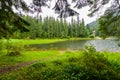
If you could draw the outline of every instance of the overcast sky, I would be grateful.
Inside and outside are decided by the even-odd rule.
[[[75,3],[71,3],[73,1],[69,0],[68,1],[68,3],[70,3],[72,10],[73,9],[79,13],[79,17],[81,21],[82,17],[85,21],[85,24],[87,24],[91,22],[96,20],[101,14],[103,14],[103,13],[106,8],[107,7],[111,6],[109,5],[111,4],[106,5],[101,11],[102,13],[99,13],[95,15],[95,16],[91,18],[87,16],[89,14],[87,13],[91,13],[87,10],[89,10],[89,6],[83,7],[85,8],[79,9],[73,8],[75,5]],[[48,4],[50,7],[50,8],[46,7],[42,7],[42,13],[39,14],[43,17],[43,18],[48,16],[52,16],[53,17],[58,18],[58,14],[55,14],[53,9],[52,8],[54,7],[55,3],[55,1],[58,1],[56,0],[52,0],[52,2],[48,2]],[[71,17],[66,18],[66,19],[69,23],[70,22],[72,17],[73,19],[77,20],[77,16],[73,16]],[[29,3],[32,3],[32,0],[25,0],[25,1],[29,6]],[[36,14],[35,14],[31,14],[29,15],[36,16]]]

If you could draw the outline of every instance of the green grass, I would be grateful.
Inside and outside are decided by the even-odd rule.
[[[120,52],[104,52],[103,54],[109,59],[107,60],[115,61],[119,63],[120,61]]]
[[[41,60],[31,66],[27,67],[23,67],[22,69],[15,71],[12,72],[8,74],[4,74],[0,76],[0,79],[3,80],[8,80],[6,79],[13,80],[17,79],[24,80],[22,79],[28,80],[37,79],[34,77],[38,77],[41,78],[38,76],[43,75],[44,77],[44,79],[41,80],[48,80],[48,76],[51,80],[57,80],[55,79],[59,80],[59,77],[57,76],[61,76],[63,79],[62,73],[66,71],[72,71],[74,72],[76,70],[80,67],[83,67],[78,65],[80,65],[79,61],[82,61],[82,56],[84,52],[82,51],[69,51],[71,50],[65,51],[51,50],[45,51],[47,50],[43,51],[43,50],[41,51],[28,51],[24,53],[23,54],[22,56],[14,57],[10,57],[4,56],[3,59],[4,63],[12,63],[17,64],[15,63],[30,61],[39,60]],[[108,60],[108,61],[112,62],[111,61],[119,63],[120,61],[118,58],[120,57],[120,56],[119,52],[100,52],[100,54],[103,54]],[[72,72],[67,73],[67,72],[65,74],[65,76],[69,76],[70,74]],[[47,77],[45,78],[45,76],[42,74],[40,73],[45,73],[45,74]],[[70,76],[73,77],[74,77],[74,73],[73,75]],[[99,58],[97,59],[102,59],[103,58]],[[63,72],[59,72],[61,71],[63,70]],[[98,60],[99,63],[100,60]],[[98,64],[101,65],[101,64],[102,63]],[[85,73],[85,74],[89,75],[86,73]],[[51,78],[50,78],[50,76],[51,74]],[[45,61],[43,60],[46,59]],[[80,63],[83,64],[85,63]],[[92,60],[91,58],[90,60]],[[104,66],[103,64],[102,66]],[[68,73],[69,75],[67,75]],[[89,61],[89,58],[88,59]],[[104,61],[104,58],[103,59]],[[55,73],[57,74],[54,74]]]
[[[65,72],[67,67],[69,72],[72,68],[74,73],[74,69],[73,65],[74,66],[76,67],[75,71],[78,67],[83,67],[78,65],[83,64],[87,62],[81,63],[81,61],[85,58],[81,56],[83,56],[84,51],[77,51],[65,50],[67,51],[61,50],[43,50],[33,49],[29,49],[22,52],[22,55],[18,56],[8,56],[7,57],[6,52],[4,49],[1,53],[0,51],[0,68],[6,67],[18,64],[24,62],[38,61],[37,62],[35,65],[38,67],[41,67],[42,64],[42,70],[38,68],[38,69],[36,68],[34,69],[33,66],[27,67],[23,67],[22,69],[15,71],[12,72],[8,74],[7,73],[2,75],[0,75],[0,80],[8,80],[6,79],[12,80],[19,79],[19,78],[23,80],[25,76],[28,77],[30,77],[30,79],[33,79],[29,76],[39,76],[35,73],[37,73],[41,75],[38,71],[43,71],[43,73],[47,73],[45,75],[49,77],[52,76],[52,79],[55,80],[59,77],[54,74],[56,71],[61,71],[65,69]],[[11,42],[15,44],[23,44],[27,45],[32,44],[43,44],[56,42],[60,41],[64,41],[68,39],[46,39],[30,40],[25,40],[15,39],[11,39]],[[117,69],[116,66],[116,64],[114,65],[113,63],[115,62],[116,63],[119,65],[120,65],[120,52],[100,52],[100,54],[102,54],[107,58],[109,62],[111,62],[113,66],[115,66],[115,69]],[[53,79],[54,76],[50,75],[53,74],[56,76],[55,79]],[[33,72],[29,72],[29,68],[34,70],[31,70]],[[99,59],[103,59],[102,58],[101,56],[98,60],[98,62],[100,61]],[[88,59],[89,61],[89,56],[86,57],[86,59]],[[68,73],[68,72],[66,72],[65,75],[66,77]],[[90,60],[94,60],[94,58],[91,58]],[[75,40],[73,39],[75,38],[71,39],[69,40]],[[92,65],[94,67],[92,63],[89,65]],[[44,72],[44,71],[48,71],[49,72]],[[101,61],[100,64],[98,65],[101,65]],[[103,66],[106,65],[105,63]],[[59,73],[61,74],[64,72]],[[62,75],[59,76],[63,77]],[[95,53],[95,51],[92,52]],[[80,63],[78,62],[79,60],[80,62]],[[81,40],[83,39],[78,39]],[[5,39],[4,41],[6,41]],[[50,69],[50,73],[49,71]],[[45,80],[47,80],[46,78]],[[104,59],[103,60],[104,62]],[[44,64],[46,65],[43,65]],[[46,66],[48,67],[45,67]],[[70,66],[72,67],[69,67]],[[30,73],[32,74],[29,74]]]
[[[44,51],[40,50],[42,51],[37,50],[33,50],[31,51],[32,50],[28,51],[30,50],[22,52],[22,55],[21,56],[17,56],[11,57],[7,56],[5,51],[1,53],[0,51],[0,68],[3,67],[7,66],[14,65],[21,62],[27,62],[35,60],[39,60],[43,58],[46,58],[54,56],[54,57],[57,56],[62,56],[57,58],[58,59],[66,58],[66,56],[79,56],[78,53],[82,53],[80,52],[76,52],[78,54],[74,54],[76,53],[70,51],[69,50],[65,52],[67,53],[63,54],[60,54],[62,53],[58,50],[48,50]],[[16,39],[10,39],[11,42],[15,44],[27,44],[25,45],[34,44],[43,44],[55,42],[69,40],[67,39],[39,39],[33,40],[29,39],[31,40]],[[116,61],[119,61],[120,56],[119,52],[117,53],[104,52],[104,53],[108,59]],[[71,38],[70,40],[71,40],[77,39],[82,40],[86,38]],[[3,41],[6,42],[6,40]],[[71,53],[75,53],[73,54]]]
[[[44,58],[49,58],[50,57],[59,55],[59,51],[51,50],[49,51],[29,51],[23,52],[21,56],[8,56],[5,54],[1,54],[0,57],[0,68],[2,67],[18,64],[16,63],[26,62],[38,60],[40,60]]]
[[[28,51],[30,50],[26,51],[22,51],[22,55],[20,56],[12,56],[14,57],[7,56],[7,54],[6,50],[3,50],[3,53],[1,50],[0,55],[0,69],[2,67],[11,66],[9,65],[14,65],[21,62],[26,62],[36,60],[38,60],[45,57],[50,57],[54,55],[54,56],[59,55],[59,51],[54,50],[44,51],[34,50],[30,51],[32,50]],[[20,47],[18,46],[22,46],[19,44],[26,44],[24,45],[35,44],[42,44],[55,42],[68,40],[66,39],[42,39],[30,40],[16,39],[10,39],[10,41],[12,44],[16,44],[16,46]],[[7,40],[3,39],[2,39],[3,41],[2,46],[8,45],[6,43]]]
[[[28,39],[30,40],[24,39],[11,39],[9,40],[13,43],[17,43],[15,44],[20,43],[22,43],[26,45],[33,44],[43,44],[56,42],[69,40],[67,39]],[[5,39],[5,41],[6,41],[6,40]]]
[[[73,54],[73,52],[70,53],[70,51],[68,52],[69,51],[63,52],[62,52],[58,50],[42,50],[40,51],[27,51],[23,52],[21,56],[8,56],[4,53],[0,54],[0,68],[9,66],[17,64],[23,62],[27,62],[40,60],[47,59],[45,60],[50,59],[47,61],[53,60],[57,58],[58,59],[63,59],[67,57],[74,56],[78,56],[78,54],[79,52]]]
[[[90,40],[92,38],[71,38],[69,39],[27,39],[29,40],[25,39],[10,39],[10,42],[18,44],[16,43],[22,43],[26,45],[33,44],[44,44],[57,42],[71,40]],[[5,42],[8,40],[4,39]]]

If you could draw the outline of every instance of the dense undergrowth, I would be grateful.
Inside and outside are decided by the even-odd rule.
[[[39,62],[32,65],[26,68],[23,68],[22,70],[9,75],[6,75],[0,78],[2,80],[8,80],[6,79],[13,80],[45,80],[120,80],[120,64],[115,61],[111,60],[108,59],[103,53],[104,52],[97,52],[94,48],[90,46],[91,47],[86,47],[86,49],[82,52],[81,52],[80,56],[72,56],[68,58],[62,60],[62,59],[59,60],[57,59],[50,62],[45,62],[43,63]]]
[[[22,53],[25,49],[25,45],[23,43],[19,43],[15,44],[15,43],[8,39],[9,40],[3,40],[5,39],[1,40],[0,39],[0,44],[1,44],[0,48],[0,52],[4,50],[6,52],[3,52],[7,54],[5,55],[12,56],[18,56],[22,55]]]

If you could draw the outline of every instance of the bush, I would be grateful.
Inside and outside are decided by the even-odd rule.
[[[20,56],[22,54],[18,51],[12,51],[6,54],[9,56]]]
[[[92,34],[91,36],[90,34],[90,38],[94,38],[96,37]]]
[[[90,76],[90,75],[94,76],[94,79],[97,80],[119,80],[120,78],[120,74],[119,76],[120,71],[118,74],[117,69],[115,69],[112,65],[111,67],[111,63],[102,53],[96,51],[94,47],[90,46],[88,48],[87,46],[83,54],[82,59],[82,63],[86,69],[87,71],[91,71],[92,74],[88,75],[89,74],[85,74],[90,78],[86,80],[90,80],[93,78],[91,77]],[[115,62],[112,63],[113,65]]]
[[[70,36],[66,36],[67,39],[70,39]]]
[[[73,54],[72,50],[68,49],[65,51],[65,54]]]
[[[16,43],[16,44],[9,41],[8,40],[6,47],[8,57],[9,56],[19,56],[23,54],[21,53],[25,50],[24,45],[25,44],[19,43],[20,44]]]
[[[62,61],[58,60],[56,60],[52,62],[54,65],[58,66],[62,65]]]
[[[45,67],[46,67],[48,66],[44,63],[36,63],[31,66],[32,67],[36,68],[34,69]]]
[[[5,49],[6,47],[4,41],[4,39],[0,39],[0,51]]]

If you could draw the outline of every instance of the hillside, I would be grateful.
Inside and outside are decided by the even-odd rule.
[[[94,30],[98,29],[99,25],[99,24],[98,20],[92,22],[88,24],[87,24],[90,28],[91,30],[96,29]]]

